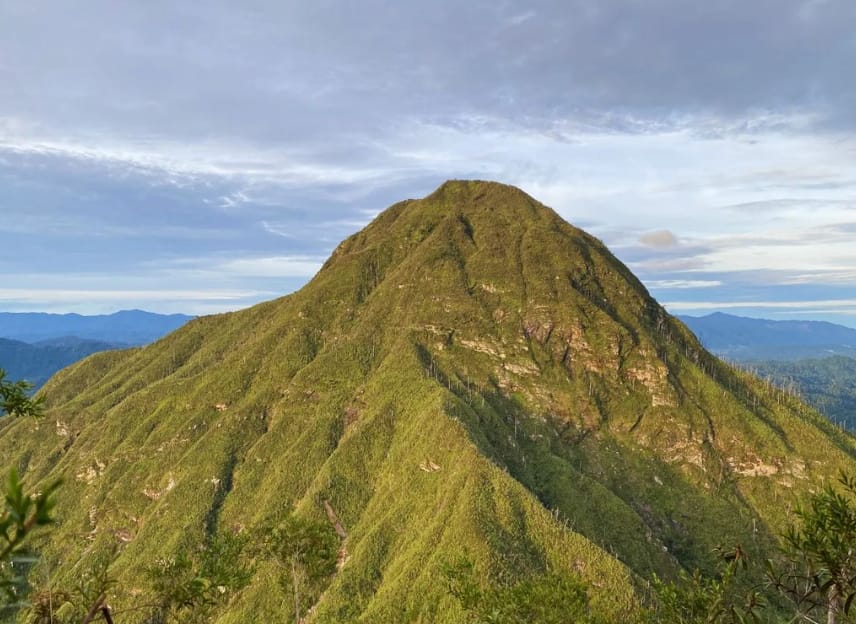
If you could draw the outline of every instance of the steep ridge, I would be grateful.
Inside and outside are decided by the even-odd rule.
[[[714,546],[739,543],[757,555],[768,551],[794,500],[814,483],[856,466],[854,441],[808,408],[716,360],[649,296],[642,284],[599,242],[517,189],[495,183],[453,181],[423,199],[397,203],[339,246],[315,278],[295,294],[236,313],[199,318],[151,346],[93,356],[55,376],[44,389],[50,409],[45,421],[0,422],[0,455],[36,480],[63,476],[62,520],[45,549],[63,574],[99,545],[119,541],[122,547],[111,571],[120,579],[114,605],[132,604],[140,565],[218,527],[245,528],[293,512],[322,519],[329,504],[347,530],[347,560],[314,609],[311,622],[457,622],[460,606],[447,595],[439,570],[441,563],[465,552],[489,582],[505,582],[548,570],[574,570],[591,586],[594,608],[613,620],[632,611],[639,600],[638,575],[673,575],[680,567],[712,569]],[[281,617],[283,594],[263,565],[252,582],[221,615],[221,623]]]

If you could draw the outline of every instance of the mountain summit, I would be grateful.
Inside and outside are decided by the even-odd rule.
[[[43,390],[50,406],[47,420],[0,423],[0,454],[35,479],[65,478],[59,507],[64,515],[46,550],[62,576],[98,544],[121,544],[111,569],[119,581],[115,605],[133,602],[139,567],[187,542],[223,530],[245,531],[290,514],[336,523],[342,540],[338,570],[313,603],[311,622],[459,622],[463,616],[439,572],[446,561],[469,556],[485,583],[500,586],[547,572],[574,573],[588,586],[593,610],[613,622],[636,609],[640,575],[672,576],[681,568],[713,570],[715,546],[738,543],[763,556],[786,520],[785,508],[815,480],[856,466],[854,442],[798,401],[714,359],[679,320],[672,319],[604,245],[516,188],[489,182],[451,181],[424,199],[396,203],[337,248],[318,274],[298,293],[231,314],[198,318],[150,347],[96,355],[56,375]],[[286,589],[271,580],[276,571],[262,562],[250,583],[219,612],[219,623],[282,619]]]

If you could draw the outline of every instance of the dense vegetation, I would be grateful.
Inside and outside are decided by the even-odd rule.
[[[450,182],[425,199],[395,204],[361,232],[342,243],[312,282],[296,294],[237,313],[196,319],[167,338],[144,348],[95,355],[56,375],[45,387],[46,419],[0,420],[0,455],[33,485],[65,479],[57,495],[57,523],[40,546],[41,559],[33,574],[57,588],[70,586],[80,569],[97,569],[97,557],[109,559],[110,603],[123,622],[147,622],[135,605],[162,604],[166,619],[182,612],[142,573],[158,561],[175,563],[174,579],[200,578],[207,622],[262,621],[361,622],[451,622],[532,618],[557,594],[585,621],[638,621],[653,598],[646,581],[657,576],[678,609],[696,577],[701,597],[710,596],[724,576],[716,548],[739,545],[749,568],[733,582],[742,596],[753,590],[765,560],[777,557],[789,527],[800,520],[798,504],[842,472],[856,473],[855,441],[794,397],[721,362],[705,351],[683,324],[670,317],[603,245],[515,188],[489,183]],[[234,585],[216,585],[203,553],[227,535],[246,536],[235,568],[247,571]],[[317,527],[319,565],[304,559],[300,527]],[[772,614],[788,614],[788,603],[776,586],[757,589]],[[254,535],[282,536],[269,544]]]
[[[758,361],[748,362],[743,366],[763,378],[768,379],[777,386],[797,394],[836,424],[856,432],[856,359],[840,356],[835,356],[821,359],[811,359],[792,361]]]

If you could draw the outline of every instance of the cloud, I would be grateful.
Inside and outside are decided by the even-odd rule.
[[[646,284],[649,288],[664,289],[688,289],[711,288],[722,286],[723,282],[719,280],[648,280]]]
[[[280,257],[244,258],[227,261],[217,266],[213,271],[221,271],[235,276],[256,277],[313,277],[320,269],[323,263],[323,259],[304,257],[278,256]]]
[[[15,273],[19,256],[29,257],[34,269],[49,271],[68,265],[69,252],[75,258],[74,270],[100,271],[107,256],[112,267],[128,272],[146,262],[169,267],[170,258],[207,258],[209,268],[228,259],[287,258],[251,266],[256,278],[271,278],[295,269],[292,259],[308,258],[318,265],[341,239],[363,226],[383,207],[403,198],[424,195],[447,177],[494,178],[518,184],[575,223],[586,224],[646,281],[722,281],[718,275],[744,270],[786,270],[775,279],[781,285],[834,275],[836,283],[847,283],[846,267],[856,264],[851,246],[852,204],[842,197],[768,197],[753,184],[772,175],[781,176],[781,184],[799,183],[801,174],[814,176],[812,166],[843,172],[852,164],[841,158],[841,144],[822,136],[760,136],[752,146],[734,139],[701,140],[683,132],[636,135],[605,133],[578,134],[575,140],[483,118],[479,123],[446,128],[420,122],[397,127],[394,135],[376,139],[373,172],[364,179],[359,173],[369,171],[361,161],[348,179],[276,179],[272,163],[265,169],[251,164],[271,154],[260,150],[253,157],[231,154],[233,164],[218,173],[194,160],[164,168],[136,166],[145,159],[126,155],[126,160],[82,156],[75,150],[47,152],[34,149],[12,164],[0,165],[0,203],[8,216],[4,223],[18,230],[15,248],[0,249],[0,268]],[[730,206],[762,201],[765,210],[733,210]],[[209,279],[200,265],[179,275]],[[175,154],[155,155],[167,164],[177,162]],[[315,267],[303,266],[295,274],[310,276]]]
[[[682,272],[694,270],[701,270],[705,268],[706,264],[701,258],[691,257],[674,257],[676,258],[650,259],[640,262],[632,263],[631,267],[638,270],[643,273],[669,273]]]
[[[827,270],[811,272],[789,273],[778,282],[782,285],[813,284],[852,284],[856,283],[856,269],[846,269],[842,270]]]
[[[754,213],[778,213],[795,210],[799,211],[812,210],[834,209],[839,207],[849,209],[856,207],[856,199],[816,199],[808,197],[798,198],[775,198],[748,202],[722,207],[727,210],[744,211]]]
[[[685,311],[715,309],[740,309],[757,308],[794,310],[820,308],[834,311],[838,314],[856,314],[856,299],[848,299],[820,300],[757,301],[750,300],[744,301],[667,301],[662,304],[673,311]]]
[[[644,245],[656,248],[668,248],[678,245],[678,239],[673,233],[667,230],[660,230],[658,231],[650,232],[642,235],[638,240]]]
[[[381,170],[371,167],[370,161],[359,167],[353,162],[346,166],[322,160],[321,156],[301,151],[295,152],[286,147],[263,147],[258,145],[205,141],[182,144],[171,140],[123,141],[104,136],[59,141],[23,135],[0,137],[0,152],[19,162],[31,159],[72,162],[79,166],[110,170],[116,175],[130,174],[147,177],[156,182],[181,186],[196,183],[206,178],[233,179],[257,183],[266,182],[284,186],[302,186],[334,181],[338,184],[352,184],[369,181],[381,175]],[[248,199],[240,190],[219,198],[222,206],[229,208],[244,202]]]
[[[174,290],[86,290],[70,289],[66,290],[56,289],[18,289],[0,288],[0,300],[6,300],[27,299],[46,302],[63,301],[72,296],[93,301],[104,301],[153,298],[159,300],[223,300],[238,299],[261,294],[253,291],[220,291],[202,290],[196,291]]]
[[[849,0],[836,0],[810,10],[802,0],[725,0],[701,7],[678,0],[627,1],[541,0],[528,12],[490,1],[389,4],[374,0],[358,4],[269,3],[250,8],[223,0],[207,3],[205,12],[194,12],[162,0],[139,7],[97,0],[73,12],[50,10],[50,5],[3,6],[0,27],[4,63],[0,68],[0,84],[16,86],[4,90],[0,114],[49,131],[126,133],[135,136],[167,136],[197,142],[216,133],[232,143],[299,143],[342,144],[366,132],[370,137],[394,119],[409,116],[442,121],[463,112],[470,115],[525,120],[537,127],[558,118],[625,132],[633,127],[678,128],[693,116],[721,119],[707,129],[708,136],[719,136],[721,126],[729,132],[748,133],[789,128],[798,116],[810,124],[853,127],[856,86],[841,80],[851,67],[853,47],[849,29],[856,12]],[[52,41],[34,53],[34,41]]]
[[[12,244],[0,245],[0,266],[6,286],[23,284],[22,274],[65,277],[84,291],[126,289],[108,285],[107,267],[144,291],[188,290],[280,292],[299,286],[336,244],[394,201],[423,195],[448,178],[478,177],[514,183],[601,238],[653,288],[723,297],[750,286],[740,271],[767,276],[781,289],[799,289],[816,281],[856,289],[852,244],[856,199],[856,83],[846,80],[855,52],[851,31],[856,5],[848,0],[725,0],[703,4],[674,0],[539,0],[526,6],[486,1],[417,3],[238,3],[214,0],[201,12],[164,0],[137,5],[96,0],[69,12],[50,0],[46,3],[4,3],[0,9],[0,226]],[[224,303],[222,309],[244,305],[251,297]]]
[[[525,22],[531,20],[537,16],[537,12],[529,10],[512,16],[507,19],[507,23],[511,26],[519,26]]]
[[[269,297],[277,293],[269,291],[243,290],[220,290],[204,289],[196,290],[174,289],[152,290],[137,289],[125,290],[103,289],[97,290],[85,289],[0,288],[0,304],[13,304],[17,308],[24,306],[28,309],[48,307],[58,304],[67,307],[69,303],[82,306],[107,304],[111,310],[117,305],[135,305],[143,301],[150,309],[154,306],[160,308],[167,303],[173,310],[187,309],[183,306],[189,303],[204,302],[217,305],[222,309],[223,305],[242,305],[249,301],[258,301],[260,297]]]

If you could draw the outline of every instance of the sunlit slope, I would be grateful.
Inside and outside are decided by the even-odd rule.
[[[50,408],[44,420],[0,424],[0,454],[36,480],[63,476],[60,523],[46,549],[65,575],[82,555],[109,541],[122,545],[113,570],[119,580],[116,607],[133,602],[141,565],[172,551],[186,536],[251,527],[294,511],[323,520],[325,500],[348,530],[345,564],[316,606],[313,622],[460,621],[458,606],[446,594],[439,563],[466,552],[488,580],[507,582],[548,570],[575,570],[590,584],[596,607],[614,618],[633,608],[633,575],[672,574],[681,566],[711,569],[714,546],[740,543],[759,554],[768,550],[794,499],[819,479],[856,466],[854,442],[804,406],[711,358],[682,324],[667,315],[632,274],[597,241],[517,189],[489,182],[448,182],[427,198],[398,203],[340,245],[313,281],[293,295],[233,314],[200,318],[149,347],[94,356],[57,375],[44,389]],[[224,611],[222,622],[240,622],[281,612],[283,596],[263,565],[250,586]]]

